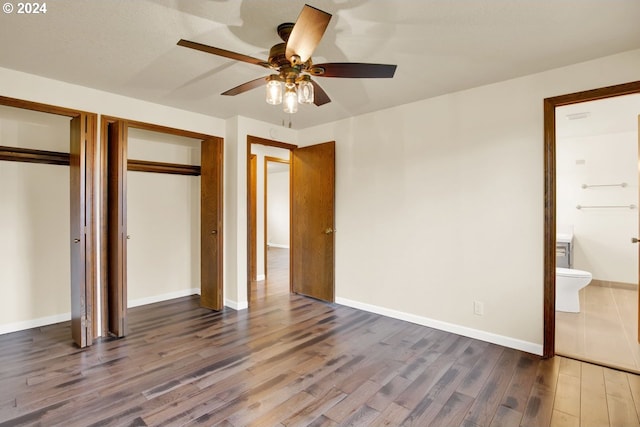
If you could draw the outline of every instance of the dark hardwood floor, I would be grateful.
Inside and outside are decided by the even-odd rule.
[[[357,310],[288,294],[288,286],[277,286],[277,271],[269,271],[270,282],[255,288],[250,310],[213,312],[199,307],[195,296],[134,308],[129,311],[130,335],[120,340],[105,339],[82,351],[72,345],[68,322],[0,336],[0,425],[79,426],[214,426],[402,426],[637,426],[640,401],[640,382],[638,376],[558,357],[547,361],[526,353]]]

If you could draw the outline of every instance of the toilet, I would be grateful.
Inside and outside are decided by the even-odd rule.
[[[556,311],[580,313],[579,290],[587,286],[592,281],[592,276],[590,272],[580,270],[564,268],[556,268]]]

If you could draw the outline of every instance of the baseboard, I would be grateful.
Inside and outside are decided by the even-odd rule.
[[[157,295],[152,296],[133,300],[129,300],[127,306],[131,308],[154,303],[187,296],[198,294],[200,294],[200,288],[193,288]]]
[[[284,244],[268,243],[267,246],[270,247],[278,248],[289,249],[289,245]]]
[[[71,320],[71,312],[39,318],[16,322],[0,325],[0,335],[38,327],[45,326],[53,324]]]
[[[336,303],[354,308],[413,323],[456,334],[480,340],[542,356],[543,352],[542,345],[475,329],[416,315],[369,304],[351,300],[344,298],[337,297],[335,300]]]
[[[248,301],[245,301],[239,302],[232,300],[226,299],[225,298],[224,303],[225,306],[238,311],[241,310],[248,309]]]
[[[638,290],[638,285],[633,283],[619,282],[612,281],[608,281],[593,279],[590,284],[590,285],[603,287],[614,288],[629,290]]]

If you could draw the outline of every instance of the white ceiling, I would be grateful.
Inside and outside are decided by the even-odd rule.
[[[559,67],[629,50],[640,48],[640,0],[629,0],[306,0],[311,5],[334,15],[313,57],[315,62],[365,62],[398,64],[394,79],[348,79],[316,78],[333,101],[321,107],[303,106],[292,118],[293,128],[302,128],[464,89]],[[263,68],[177,46],[176,41],[183,38],[265,59],[271,46],[280,41],[275,31],[278,24],[295,20],[305,2],[289,0],[58,0],[47,2],[47,13],[34,16],[0,13],[0,66],[201,113],[225,119],[239,115],[279,124],[288,119],[279,107],[266,105],[261,88],[233,97],[219,96],[222,91],[267,74]]]

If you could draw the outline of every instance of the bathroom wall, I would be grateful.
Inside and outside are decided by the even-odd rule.
[[[630,242],[631,237],[638,237],[638,209],[612,208],[576,209],[577,205],[590,206],[638,206],[638,140],[637,131],[570,137],[559,137],[556,142],[557,192],[557,228],[559,232],[574,230],[573,268],[590,271],[594,279],[634,284],[638,284],[638,247]],[[627,183],[626,187],[600,187],[583,189],[581,185],[616,184]],[[559,113],[558,121],[567,120]]]

